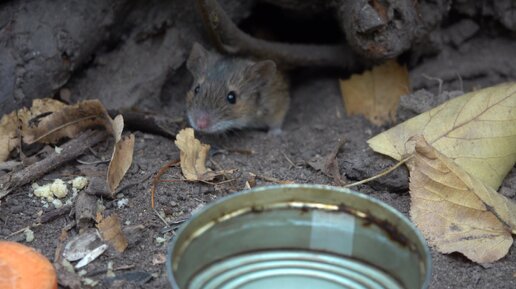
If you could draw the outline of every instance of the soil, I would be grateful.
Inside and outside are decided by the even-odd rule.
[[[231,181],[218,184],[193,183],[181,181],[180,169],[174,166],[162,178],[177,181],[160,183],[155,193],[156,212],[151,207],[150,189],[153,175],[167,162],[180,158],[173,139],[137,131],[133,163],[121,185],[137,182],[137,186],[130,186],[121,192],[115,200],[100,200],[105,208],[104,215],[117,214],[129,238],[129,247],[121,254],[111,248],[85,268],[91,278],[101,282],[98,286],[109,288],[170,288],[163,262],[152,262],[166,254],[167,241],[174,237],[171,232],[163,233],[164,224],[157,214],[162,214],[168,222],[189,218],[191,213],[216,199],[244,189],[245,184],[251,174],[302,183],[334,185],[334,180],[310,166],[308,162],[331,153],[342,139],[347,140],[337,155],[342,179],[350,181],[360,180],[372,176],[395,163],[390,159],[372,152],[365,141],[394,124],[376,127],[363,118],[346,116],[338,85],[339,74],[321,73],[317,71],[292,72],[291,107],[280,136],[270,136],[264,131],[239,131],[216,136],[200,135],[202,141],[212,146],[208,167],[212,168],[237,169]],[[400,107],[398,123],[462,93],[493,84],[516,79],[516,48],[514,38],[477,36],[471,39],[460,39],[441,43],[443,52],[436,56],[405,59],[409,66],[414,93],[403,100]],[[514,244],[507,256],[487,267],[480,266],[457,254],[444,255],[432,249],[433,269],[431,289],[458,288],[516,288],[516,249]],[[0,200],[0,238],[25,242],[25,235],[18,231],[34,223],[41,214],[54,210],[53,206],[44,207],[41,201],[31,194],[31,186],[27,185]],[[166,83],[162,90],[152,94],[160,94],[159,98],[141,98],[133,101],[148,110],[173,118],[184,117],[184,95],[191,81],[181,61],[167,64],[179,72],[164,79],[157,75],[152,76]],[[383,201],[408,216],[410,202],[407,170],[403,166],[383,178],[353,189]],[[52,261],[60,242],[61,230],[75,221],[74,217],[66,214],[50,222],[32,228],[35,238],[29,245],[40,251]],[[40,185],[56,178],[69,180],[78,175],[102,176],[108,164],[87,165],[72,161],[37,181]],[[151,280],[141,286],[130,283],[114,285],[107,283],[105,271],[109,262],[113,262],[113,267],[132,266],[128,271],[139,271],[153,274]],[[112,140],[93,147],[92,152],[79,157],[85,162],[111,158]],[[516,169],[513,169],[500,190],[506,196],[516,199]],[[93,71],[81,76],[92,82],[98,77]],[[123,53],[132,54],[142,53],[142,49],[124,49]],[[127,206],[119,207],[116,200],[129,199]],[[271,183],[257,178],[258,187]],[[70,237],[78,234],[78,229],[68,231]],[[109,63],[121,64],[124,60],[116,59]],[[103,82],[101,88],[109,87],[109,82]],[[109,75],[109,66],[102,73]],[[89,85],[77,85],[87,90]],[[162,237],[167,240],[160,243],[158,237]],[[422,101],[411,101],[411,96]],[[169,39],[174,39],[177,35],[171,34]],[[439,81],[443,81],[443,86],[439,88]]]
[[[222,136],[201,136],[202,140],[220,151],[211,157],[212,163],[226,169],[238,169],[235,181],[218,185],[181,182],[160,184],[156,192],[156,210],[165,213],[170,220],[182,219],[197,208],[221,197],[243,189],[249,173],[302,183],[332,184],[332,179],[310,167],[307,162],[317,156],[324,156],[334,149],[340,137],[347,140],[337,157],[344,177],[353,178],[352,167],[358,170],[371,166],[371,159],[353,156],[369,150],[365,141],[381,130],[361,117],[346,117],[336,79],[323,77],[307,79],[298,83],[293,89],[291,109],[285,123],[283,134],[274,138],[261,131],[241,131]],[[105,200],[106,214],[117,213],[125,227],[141,224],[145,227],[131,241],[128,249],[120,255],[111,249],[87,267],[88,273],[106,267],[107,261],[112,261],[115,267],[126,265],[136,265],[132,270],[146,271],[156,276],[140,288],[168,288],[163,264],[153,265],[152,260],[155,256],[166,253],[166,243],[157,243],[156,237],[171,237],[159,231],[165,226],[150,206],[150,191],[151,180],[147,178],[137,186],[126,189],[117,198],[129,198],[128,206],[119,209],[113,201]],[[431,288],[515,288],[516,256],[514,245],[508,255],[488,268],[475,264],[457,254],[445,255],[432,251],[433,265],[433,278]],[[172,139],[136,132],[136,142],[133,165],[123,182],[130,182],[144,178],[147,174],[156,172],[165,163],[178,158],[178,151]],[[1,206],[2,227],[0,233],[3,239],[12,233],[33,223],[40,212],[51,210],[43,208],[41,202],[34,197],[29,196],[30,185],[3,199]],[[35,238],[30,244],[53,260],[61,229],[71,222],[73,218],[66,216],[33,229]],[[407,190],[393,192],[392,185],[378,183],[375,190],[365,184],[354,189],[382,200],[408,216],[410,200]],[[40,184],[58,177],[68,179],[75,175],[81,175],[81,165],[72,163],[39,180]],[[109,146],[104,144],[94,148],[101,157],[110,157]],[[172,168],[163,178],[181,179],[179,168]],[[182,114],[182,99],[174,99],[170,105],[178,114]],[[509,182],[503,190],[515,192],[514,171]],[[252,151],[250,155],[232,151],[232,149]],[[22,234],[7,238],[22,241]],[[102,280],[105,276],[101,274],[91,278]],[[95,169],[102,172],[105,165],[99,165]],[[398,182],[404,181],[407,185],[402,175],[396,178]],[[258,180],[258,186],[268,183]],[[69,235],[77,234],[72,230]]]

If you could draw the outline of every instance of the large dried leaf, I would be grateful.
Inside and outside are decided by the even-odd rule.
[[[209,172],[205,165],[210,146],[206,144],[203,144],[195,138],[193,128],[187,128],[182,130],[177,134],[175,143],[180,151],[181,169],[183,174],[186,179],[191,181],[206,180],[204,176]]]
[[[435,148],[448,157],[481,182],[494,188],[498,188],[505,176],[514,165],[516,161],[516,83],[512,82],[484,89],[455,98],[429,111],[419,115],[391,129],[372,138],[368,142],[372,149],[380,153],[388,155],[398,160],[413,153],[415,145],[407,142],[411,136],[422,135]]]
[[[60,110],[67,105],[63,103],[52,99],[34,99],[31,109],[24,108],[10,113],[3,116],[0,121],[0,163],[8,159],[9,153],[20,145],[17,131],[20,127],[22,133],[24,134],[28,131],[30,127],[38,125],[40,119],[52,113],[51,112]]]
[[[516,229],[516,204],[510,200],[500,195],[495,191],[472,177],[455,163],[428,144],[423,137],[416,137],[415,158],[409,163],[411,204],[410,214],[412,219],[423,233],[430,244],[435,246],[442,253],[460,252],[477,263],[487,263],[496,261],[506,255],[513,242],[511,231]]]
[[[31,118],[27,120],[23,120],[23,126],[22,130],[25,142],[30,144],[36,142],[54,143],[65,137],[72,138],[88,128],[99,126],[104,126],[109,132],[111,129],[110,118],[102,104],[97,100],[88,100],[80,102],[74,105],[66,105],[61,103],[57,106],[58,101],[52,101],[48,100],[35,100],[31,108],[30,113]],[[39,113],[36,116],[35,112]]]
[[[409,79],[406,67],[400,66],[395,60],[390,60],[385,63],[359,75],[354,75],[349,79],[340,81],[341,92],[345,105],[346,110],[348,115],[362,114],[371,122],[376,125],[382,125],[388,122],[394,122],[396,119],[396,113],[400,97],[409,93]]]

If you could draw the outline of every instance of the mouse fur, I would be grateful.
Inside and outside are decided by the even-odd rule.
[[[274,133],[281,132],[281,127],[289,106],[289,86],[284,74],[278,70],[275,63],[271,60],[254,61],[250,59],[224,56],[207,50],[198,43],[194,43],[186,65],[193,76],[194,80],[191,88],[187,93],[186,101],[187,105],[187,116],[190,124],[195,130],[207,133],[221,133],[233,129],[256,128],[267,128]]]

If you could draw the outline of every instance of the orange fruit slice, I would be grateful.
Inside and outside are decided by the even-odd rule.
[[[0,241],[0,288],[5,289],[57,289],[57,276],[54,268],[47,258],[32,248],[15,242],[4,241]]]

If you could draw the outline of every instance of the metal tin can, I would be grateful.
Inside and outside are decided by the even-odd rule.
[[[348,189],[317,185],[282,185],[261,187],[222,198],[207,206],[186,222],[169,244],[167,260],[167,274],[173,289],[325,289],[356,288],[423,289],[428,287],[431,274],[431,257],[424,238],[409,220],[395,209],[375,199]]]

